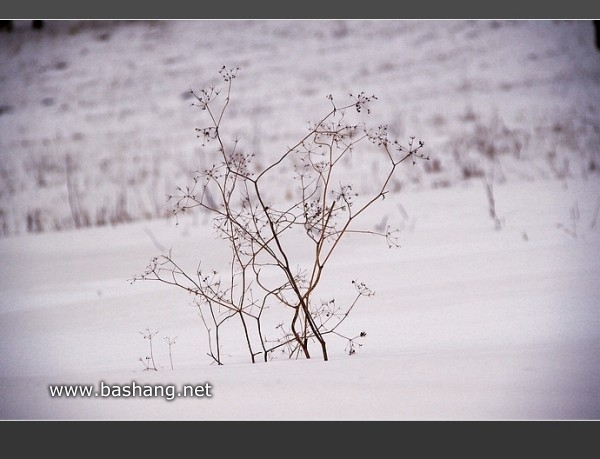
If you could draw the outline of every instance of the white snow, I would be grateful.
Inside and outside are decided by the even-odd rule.
[[[600,52],[595,51],[591,21],[237,21],[81,22],[48,22],[44,31],[30,31],[25,23],[0,38],[0,106],[7,107],[0,117],[0,226],[0,419],[391,420],[595,419],[600,416],[600,117]],[[186,184],[191,171],[206,160],[193,130],[202,121],[183,94],[213,82],[221,65],[241,65],[233,92],[231,127],[265,162],[301,136],[307,123],[328,110],[326,94],[339,98],[362,90],[378,95],[371,123],[386,122],[401,141],[412,134],[424,140],[432,161],[404,166],[395,185],[397,191],[373,208],[372,225],[388,219],[400,226],[400,248],[389,249],[379,238],[350,236],[326,270],[322,294],[343,302],[353,279],[364,281],[376,294],[359,302],[343,327],[348,334],[367,333],[355,355],[347,355],[344,339],[329,340],[330,361],[297,359],[250,363],[234,328],[224,338],[225,366],[210,364],[205,330],[189,296],[162,284],[129,280],[165,247],[186,266],[224,266],[227,251],[204,216],[189,216],[180,220],[159,218],[169,208],[163,196]],[[135,384],[157,387],[211,384],[211,397],[50,397],[49,385],[92,385],[97,393],[102,383],[123,387]],[[117,217],[122,197],[131,222],[75,229],[67,197],[65,155],[72,156],[81,204],[95,222],[102,210]],[[147,371],[138,359],[149,354],[145,330],[158,331],[152,342],[158,371]],[[498,230],[490,217],[484,179],[493,173]],[[176,338],[171,370],[167,340]],[[373,166],[356,154],[353,158],[368,172]],[[310,261],[310,254],[294,253],[298,264]],[[37,211],[39,225],[26,228]],[[284,178],[272,190],[284,192]]]

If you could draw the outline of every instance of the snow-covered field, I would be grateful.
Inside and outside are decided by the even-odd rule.
[[[591,21],[138,21],[134,22],[49,22],[42,31],[32,31],[26,22],[0,37],[0,263],[0,419],[392,420],[449,419],[595,419],[600,417],[600,148],[600,53],[595,48]],[[223,65],[242,67],[232,96],[231,130],[265,163],[305,133],[306,123],[327,111],[327,93],[337,98],[364,90],[379,96],[371,117],[373,125],[385,122],[402,141],[412,134],[424,140],[432,160],[404,166],[388,199],[373,209],[372,225],[388,218],[400,225],[400,248],[390,249],[378,238],[351,238],[332,262],[326,284],[341,299],[351,280],[359,278],[377,293],[359,303],[345,324],[347,333],[368,332],[356,354],[348,356],[344,340],[330,340],[330,361],[277,359],[251,365],[236,341],[225,342],[225,366],[211,365],[204,328],[189,296],[159,283],[130,282],[163,247],[192,267],[201,259],[223,264],[224,250],[205,218],[192,216],[176,221],[162,218],[168,209],[164,196],[189,180],[189,173],[208,161],[193,130],[202,122],[187,93],[218,81],[217,70]],[[102,383],[121,390],[138,383],[147,391],[210,384],[210,397],[102,397]],[[50,385],[91,385],[98,396],[50,397]],[[145,330],[156,331],[153,348],[158,371],[146,371],[139,358],[149,353]],[[493,196],[501,230],[490,217],[485,181],[494,183]],[[272,189],[284,191],[288,183],[284,176]],[[310,254],[298,253],[297,264],[309,262]],[[373,165],[363,162],[366,183]]]

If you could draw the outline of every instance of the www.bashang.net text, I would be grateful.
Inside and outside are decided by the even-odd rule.
[[[180,397],[211,398],[213,386],[209,382],[198,385],[182,385],[180,389],[173,385],[151,385],[139,384],[134,381],[128,384],[107,384],[101,380],[100,385],[49,385],[49,392],[51,397],[65,397],[74,398],[78,397],[131,398],[155,398],[160,397],[170,401]]]

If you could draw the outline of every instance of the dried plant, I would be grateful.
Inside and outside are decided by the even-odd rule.
[[[211,216],[217,233],[228,248],[229,268],[225,273],[203,268],[201,262],[193,273],[184,269],[170,251],[152,259],[145,272],[133,279],[157,281],[183,289],[192,295],[208,334],[208,354],[217,364],[222,364],[222,327],[234,319],[239,321],[251,361],[260,355],[266,362],[274,352],[282,350],[289,356],[312,357],[312,344],[317,346],[324,360],[328,360],[326,337],[333,334],[344,337],[339,328],[360,298],[375,294],[363,282],[351,281],[357,293],[348,305],[319,301],[318,290],[325,270],[344,237],[352,234],[375,235],[383,238],[391,248],[397,245],[397,231],[389,227],[374,229],[359,225],[359,221],[373,205],[387,196],[390,184],[401,162],[428,159],[421,151],[425,144],[411,136],[406,147],[390,137],[386,125],[370,130],[359,119],[370,114],[370,105],[377,98],[361,92],[350,96],[350,101],[339,106],[331,95],[327,96],[329,110],[318,122],[309,125],[308,133],[266,166],[254,169],[254,154],[243,151],[239,139],[227,140],[223,131],[233,83],[240,68],[223,68],[219,71],[225,84],[221,90],[213,87],[192,93],[195,105],[207,116],[208,124],[196,130],[206,150],[211,148],[217,158],[210,167],[195,172],[192,185],[178,189],[178,194],[172,197],[175,215],[198,209]],[[359,146],[361,154],[377,155],[382,173],[372,177],[370,191],[359,193],[348,180],[351,171],[363,172],[355,161]],[[268,311],[288,311],[287,321],[276,326],[282,335],[276,340],[267,339],[264,328]],[[273,189],[278,177],[287,173],[294,187],[290,197],[273,194]],[[300,250],[311,259],[310,263],[302,265],[291,256]],[[356,351],[356,338],[347,338],[349,355]]]
[[[143,360],[140,356],[138,360],[144,365],[145,370],[151,370],[158,371],[155,363],[154,358],[152,340],[154,336],[159,332],[157,331],[152,332],[148,329],[144,332],[139,332],[143,337],[144,339],[149,341],[149,354]]]

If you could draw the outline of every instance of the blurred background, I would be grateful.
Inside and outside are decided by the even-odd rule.
[[[218,72],[223,66],[241,68],[233,88],[231,105],[224,124],[231,139],[239,136],[242,148],[255,153],[262,165],[302,138],[310,121],[316,121],[332,107],[326,97],[329,93],[341,104],[360,91],[378,96],[369,119],[372,126],[385,125],[404,144],[413,135],[423,140],[432,159],[419,167],[408,167],[394,180],[394,189],[461,186],[482,179],[496,182],[597,177],[600,165],[600,58],[593,21],[498,20],[242,20],[66,21],[48,20],[35,24],[29,20],[2,24],[0,35],[0,237],[91,226],[114,225],[142,219],[169,218],[167,196],[190,181],[192,172],[215,160],[196,137],[195,129],[206,124],[202,114],[192,103],[191,91],[223,83]],[[369,160],[361,158],[368,182]]]

